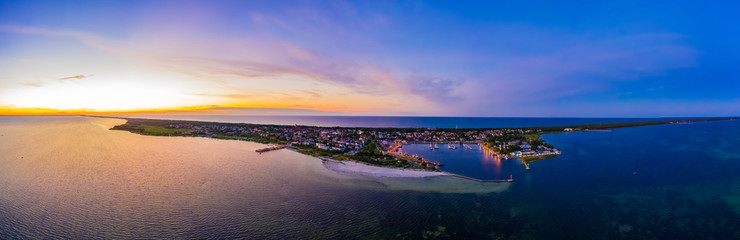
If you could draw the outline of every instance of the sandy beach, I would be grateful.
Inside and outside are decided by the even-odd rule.
[[[428,171],[417,169],[408,169],[374,166],[361,163],[349,161],[339,161],[328,159],[322,159],[325,167],[330,170],[336,172],[355,175],[360,175],[376,177],[410,178],[421,178],[425,177],[451,175],[449,173]]]

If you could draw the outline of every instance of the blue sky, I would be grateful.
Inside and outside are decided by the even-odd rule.
[[[740,3],[733,1],[696,2],[692,1],[651,2],[639,1],[618,1],[607,3],[588,1],[428,1],[115,1],[2,1],[0,11],[0,110],[47,109],[102,111],[191,108],[201,110],[229,108],[271,108],[304,109],[360,115],[381,115],[593,117],[727,116],[740,114],[740,58],[740,26]],[[135,92],[142,84],[153,91]]]

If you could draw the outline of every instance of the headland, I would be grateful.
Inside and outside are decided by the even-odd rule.
[[[560,156],[562,151],[541,139],[541,134],[601,130],[619,128],[708,121],[731,120],[736,118],[694,118],[636,122],[563,126],[526,127],[516,128],[380,128],[350,127],[327,127],[288,125],[274,125],[239,123],[228,123],[193,121],[128,118],[125,124],[115,126],[110,130],[122,130],[143,135],[201,137],[220,139],[250,141],[271,145],[267,148],[256,150],[261,154],[268,151],[286,148],[308,155],[324,159],[326,168],[338,172],[388,177],[419,177],[452,175],[438,170],[443,164],[402,152],[403,146],[409,144],[428,144],[431,152],[439,148],[438,144],[445,144],[449,147],[469,149],[473,145],[478,145],[503,160],[518,159],[529,170],[529,163]]]

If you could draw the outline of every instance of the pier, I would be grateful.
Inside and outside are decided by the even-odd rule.
[[[290,145],[277,145],[279,146],[275,146],[259,149],[255,150],[256,152],[262,154],[260,153],[271,151],[282,149],[287,147]]]
[[[522,159],[520,157],[519,159],[523,165],[524,165],[526,170],[528,171],[531,170],[528,163]]]
[[[451,176],[452,176],[478,182],[514,182],[513,177],[511,174],[509,179],[493,180],[483,180],[465,176],[460,175],[456,174],[451,174]]]

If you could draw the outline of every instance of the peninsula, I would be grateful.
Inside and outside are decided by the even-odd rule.
[[[547,133],[574,132],[654,125],[724,120],[730,120],[735,118],[695,118],[637,122],[562,126],[507,128],[467,128],[463,129],[441,128],[376,128],[354,127],[331,127],[275,125],[240,123],[224,123],[195,121],[123,118],[128,122],[115,126],[111,130],[122,130],[144,135],[204,137],[220,139],[250,141],[274,145],[268,148],[256,150],[261,153],[267,151],[285,148],[326,160],[353,161],[376,166],[437,171],[442,164],[402,152],[402,146],[409,144],[430,144],[430,150],[435,150],[437,144],[447,144],[451,147],[471,148],[469,144],[478,145],[492,152],[502,159],[519,159],[529,169],[528,163],[559,156],[561,151],[543,140],[540,136]]]

